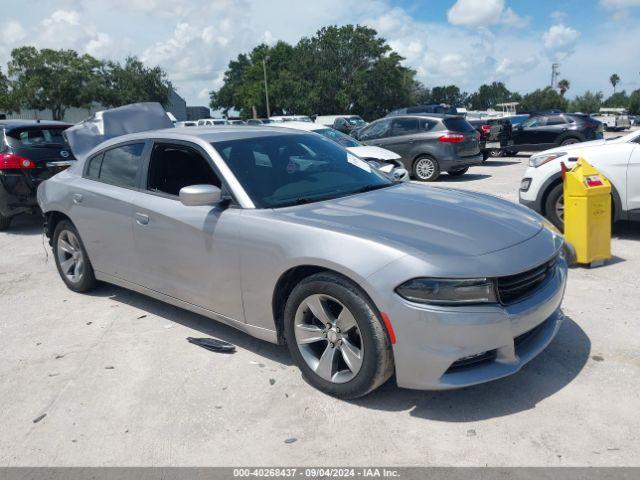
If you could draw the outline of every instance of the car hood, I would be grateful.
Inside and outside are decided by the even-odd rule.
[[[384,160],[392,160],[401,158],[398,154],[386,149],[374,146],[360,146],[356,147],[348,147],[347,150],[352,153],[362,158],[370,158]]]
[[[616,140],[611,140],[607,141],[602,139],[590,141],[583,142],[562,146],[557,147],[540,152],[533,155],[534,156],[539,156],[544,153],[569,152],[586,148],[601,146],[606,144],[610,144]]]
[[[507,248],[533,238],[543,227],[540,216],[516,204],[488,195],[453,189],[409,184],[402,184],[362,194],[276,210],[277,215],[285,216],[287,221],[305,224],[377,241],[411,254],[477,256]]]

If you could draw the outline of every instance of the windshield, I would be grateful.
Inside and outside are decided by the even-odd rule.
[[[366,124],[366,123],[361,117],[357,116],[352,116],[354,117],[347,117],[346,119],[349,124],[353,126],[362,126]]]
[[[54,127],[49,127],[45,128],[33,128],[15,129],[7,132],[8,142],[14,147],[48,147],[52,146],[59,147],[67,147],[67,143],[63,138],[62,134],[67,127],[58,128]]]
[[[333,141],[346,148],[353,147],[358,147],[363,145],[354,139],[354,138],[334,129],[330,128],[323,128],[325,129],[314,130],[314,132],[323,136]]]
[[[329,199],[389,186],[393,184],[390,180],[379,173],[366,162],[350,153],[332,141],[315,134],[285,134],[265,137],[258,137],[218,142],[212,144],[228,165],[258,208],[275,208]]]

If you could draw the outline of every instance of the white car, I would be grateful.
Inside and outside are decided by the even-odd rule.
[[[230,125],[230,122],[228,120],[221,118],[210,118],[206,119],[199,119],[197,122],[197,126],[209,126],[226,125]]]
[[[341,145],[347,150],[357,156],[371,163],[376,162],[375,167],[388,175],[394,170],[400,171],[401,168],[404,173],[400,176],[396,178],[399,180],[408,179],[408,172],[404,169],[404,165],[399,160],[401,157],[394,152],[380,147],[363,145],[356,139],[334,129],[321,124],[305,122],[287,122],[283,123],[273,123],[268,126],[273,127],[288,128],[312,132],[319,134]]]
[[[640,130],[629,134],[608,140],[598,140],[557,147],[530,156],[529,165],[521,182],[519,194],[520,203],[529,207],[546,217],[560,229],[564,224],[564,204],[560,164],[564,163],[569,169],[573,167],[578,158],[582,157],[596,168],[611,182],[612,190],[613,220],[640,220]]]
[[[310,117],[302,115],[284,115],[280,116],[270,116],[269,118],[273,123],[294,122],[306,122],[311,123],[312,121]]]

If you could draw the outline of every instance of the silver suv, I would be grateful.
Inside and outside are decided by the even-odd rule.
[[[443,171],[455,176],[462,175],[467,172],[470,166],[482,163],[482,156],[479,144],[479,136],[475,128],[461,116],[431,114],[433,115],[409,115],[378,119],[355,133],[354,137],[366,144],[378,146],[392,151],[401,156],[401,160],[407,170],[411,172],[414,178],[421,181],[435,181]]]

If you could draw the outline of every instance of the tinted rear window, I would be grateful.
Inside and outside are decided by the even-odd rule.
[[[16,147],[33,147],[62,146],[66,148],[67,144],[62,134],[67,127],[58,128],[54,127],[45,127],[43,128],[31,128],[15,129],[7,132],[7,138],[11,146]]]
[[[466,120],[463,118],[448,118],[443,120],[444,124],[448,130],[456,132],[470,132],[475,131],[474,127]]]

